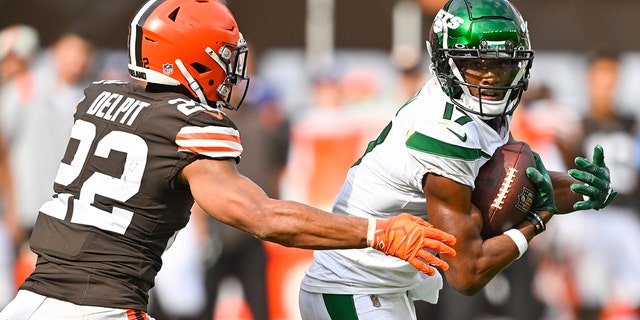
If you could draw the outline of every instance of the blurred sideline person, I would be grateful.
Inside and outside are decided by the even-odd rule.
[[[424,58],[421,50],[416,47],[408,45],[398,45],[392,49],[390,56],[390,61],[397,71],[399,73],[397,99],[401,104],[412,98],[415,93],[419,90],[430,77],[430,74],[425,69],[422,64]]]
[[[291,154],[285,177],[288,197],[329,211],[334,194],[340,187],[342,177],[349,167],[352,160],[357,158],[358,129],[353,124],[353,119],[347,117],[340,81],[342,74],[335,66],[329,66],[318,72],[311,77],[311,91],[305,111],[294,121],[291,133]]]
[[[574,319],[589,320],[640,319],[640,250],[636,247],[640,240],[640,175],[636,164],[636,152],[637,118],[632,114],[628,114],[619,109],[616,100],[619,77],[620,60],[616,52],[596,50],[588,56],[587,85],[589,96],[588,109],[577,126],[581,135],[564,141],[563,148],[573,156],[591,156],[592,151],[589,145],[598,144],[608,149],[607,163],[612,167],[611,180],[616,186],[618,195],[613,203],[598,214],[577,215],[560,220],[551,231],[548,251],[555,254],[546,255],[540,273],[539,293],[547,304],[551,315],[567,314]],[[560,305],[562,290],[555,296],[552,291],[542,289],[551,283],[550,279],[555,279],[555,285],[564,287],[571,294],[565,305]]]
[[[171,245],[162,255],[162,267],[155,277],[155,284],[149,295],[149,308],[148,313],[153,315],[156,319],[169,320],[196,320],[213,319],[213,317],[204,317],[200,316],[208,302],[205,290],[204,279],[205,262],[207,258],[206,244],[207,238],[206,231],[202,229],[206,224],[206,213],[193,209],[190,218],[186,225],[175,237]]]
[[[34,28],[27,25],[18,24],[6,27],[0,31],[0,86],[25,74],[30,69],[32,62],[39,50],[39,32]]]
[[[92,63],[93,46],[90,41],[73,32],[62,36],[44,52],[43,57],[36,62],[30,75],[33,81],[28,84],[18,83],[4,91],[0,101],[0,121],[2,132],[7,140],[14,172],[22,226],[29,231],[34,225],[39,207],[52,196],[50,184],[57,172],[58,165],[41,161],[42,157],[48,158],[61,159],[66,145],[65,141],[69,136],[73,122],[74,107],[83,96],[83,89],[88,83],[88,72]]]
[[[380,77],[375,70],[367,67],[345,67],[340,63],[334,63],[319,69],[313,76],[309,105],[293,124],[292,131],[291,155],[286,176],[286,184],[290,191],[288,196],[299,201],[327,210],[331,208],[336,193],[340,190],[344,177],[353,163],[360,155],[358,150],[367,145],[371,137],[384,127],[392,110],[385,109],[380,103],[381,99],[378,94],[381,84]]]
[[[15,292],[16,288],[14,275],[15,271],[16,250],[22,239],[23,234],[18,219],[17,213],[15,209],[15,196],[13,186],[13,179],[5,142],[0,137],[0,308],[4,307],[11,299]]]
[[[12,298],[16,291],[15,278],[15,267],[16,253],[25,236],[17,209],[17,203],[12,165],[10,161],[8,145],[4,134],[0,134],[0,258],[0,308],[4,307]],[[30,70],[33,60],[38,53],[39,45],[39,35],[35,29],[26,25],[12,25],[0,30],[0,110],[4,102],[4,97],[15,92],[24,93],[21,89],[28,88],[33,79]]]
[[[18,24],[9,26],[0,31],[0,110],[4,109],[6,105],[11,103],[8,97],[28,97],[32,91],[34,78],[31,69],[40,49],[39,34],[37,30],[31,26]],[[12,168],[9,157],[9,148],[7,138],[3,132],[1,138],[2,167],[3,173],[1,178],[3,187],[2,196],[2,207],[4,211],[3,215],[6,220],[9,233],[13,242],[16,246],[23,239],[23,232],[15,197],[15,185]]]
[[[93,62],[94,49],[92,42],[74,31],[63,34],[34,61],[30,71],[9,85],[0,97],[0,128],[6,140],[11,162],[17,200],[17,207],[20,223],[27,238],[34,226],[40,205],[52,197],[51,182],[56,175],[59,166],[53,161],[42,161],[42,159],[62,159],[73,122],[73,115],[76,105],[83,96],[83,90],[89,84],[90,72]],[[16,271],[16,281],[20,284],[35,266],[35,257],[25,243],[20,248]]]
[[[456,240],[456,257],[442,257],[451,267],[443,272],[449,286],[466,295],[474,295],[499,273],[525,253],[531,240],[543,231],[553,215],[591,208],[599,209],[609,204],[615,195],[609,183],[609,169],[605,166],[602,147],[596,146],[592,162],[582,158],[575,159],[579,168],[564,172],[548,172],[536,153],[536,168],[528,168],[526,174],[539,187],[533,198],[527,220],[500,235],[485,239],[481,236],[482,216],[471,200],[475,179],[481,166],[487,162],[496,149],[514,138],[510,134],[511,117],[526,87],[533,55],[525,22],[515,7],[507,0],[449,0],[439,12],[431,28],[427,47],[431,56],[433,77],[415,96],[401,107],[386,127],[349,171],[342,189],[336,198],[333,210],[339,216],[355,216],[373,218],[394,216],[401,212],[409,212],[454,235]],[[424,300],[436,304],[443,281],[441,274],[429,275],[422,273],[403,261],[366,249],[317,251],[301,285],[300,304],[302,319],[416,319],[413,300]]]
[[[435,274],[435,268],[447,269],[447,264],[440,257],[456,255],[450,247],[456,239],[413,215],[403,214],[386,220],[339,216],[299,203],[269,198],[261,188],[238,172],[237,166],[242,150],[239,132],[222,108],[234,110],[240,105],[230,104],[231,89],[245,80],[246,44],[230,11],[218,0],[153,0],[144,3],[131,21],[129,39],[130,74],[133,78],[146,81],[146,87],[117,80],[95,82],[85,89],[85,96],[77,106],[68,146],[54,181],[54,197],[41,206],[30,241],[31,248],[38,256],[35,270],[25,281],[15,297],[0,313],[0,319],[152,319],[147,313],[148,295],[162,263],[161,256],[177,233],[189,220],[190,208],[196,205],[220,222],[229,224],[260,239],[307,249],[374,248],[407,261],[426,274]]]
[[[521,107],[517,108],[514,114],[512,125],[512,133],[514,138],[527,142],[545,161],[545,168],[557,171],[565,171],[572,167],[575,154],[568,155],[563,150],[568,141],[573,141],[581,136],[580,113],[562,104],[557,98],[547,84],[530,83],[528,90],[524,93]]]

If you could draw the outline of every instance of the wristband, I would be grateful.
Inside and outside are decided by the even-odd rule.
[[[368,247],[372,247],[374,242],[374,238],[376,227],[376,219],[374,218],[369,218],[368,220],[367,239],[367,245]]]
[[[506,235],[511,238],[518,248],[519,254],[516,260],[518,259],[527,251],[528,247],[528,242],[525,236],[517,229],[510,229],[506,231],[502,234]]]
[[[529,221],[534,227],[534,231],[536,235],[540,234],[546,230],[546,225],[541,217],[534,211],[529,211],[526,216],[527,221]]]

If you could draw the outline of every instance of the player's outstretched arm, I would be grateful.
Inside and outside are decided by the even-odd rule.
[[[447,245],[455,243],[454,237],[436,229],[422,220],[406,214],[402,214],[388,220],[359,218],[333,214],[296,202],[272,199],[267,197],[263,190],[249,179],[239,174],[233,160],[197,160],[183,169],[183,177],[187,180],[195,200],[202,209],[214,218],[264,240],[287,246],[310,249],[331,249],[364,248],[368,246],[407,261],[423,272],[433,274],[435,270],[428,265],[446,269],[449,265],[424,249],[429,249],[450,257],[456,253]]]

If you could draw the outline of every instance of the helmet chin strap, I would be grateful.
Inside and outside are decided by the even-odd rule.
[[[206,105],[208,104],[201,87],[188,71],[185,66],[180,59],[176,59],[175,62],[178,67],[178,68],[186,79],[188,81],[190,89],[195,92],[199,99],[202,104]]]

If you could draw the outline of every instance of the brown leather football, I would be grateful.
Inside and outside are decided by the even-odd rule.
[[[533,202],[537,189],[534,183],[526,176],[526,167],[535,167],[535,162],[533,154],[528,144],[520,141],[512,141],[497,149],[492,157],[486,164],[482,166],[475,181],[475,188],[472,193],[472,203],[482,212],[484,225],[481,234],[484,239],[498,235],[522,222],[525,218]]]

